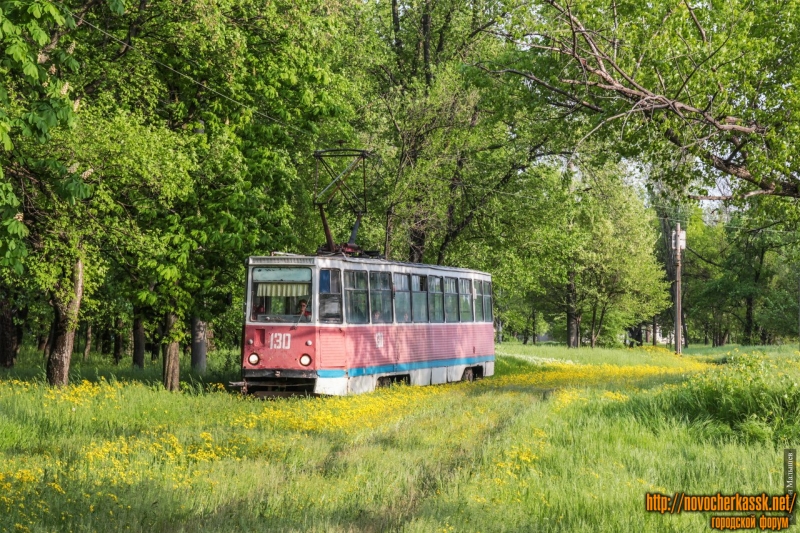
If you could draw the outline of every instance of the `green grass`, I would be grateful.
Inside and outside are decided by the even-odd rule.
[[[496,353],[527,359],[533,362],[546,362],[551,359],[591,365],[606,364],[625,366],[649,364],[657,366],[678,367],[683,363],[679,357],[669,357],[670,351],[663,347],[658,347],[655,353],[649,352],[651,346],[631,349],[627,348],[616,348],[612,349],[583,347],[575,349],[570,349],[564,346],[542,345],[525,345],[514,341],[496,345]]]
[[[157,364],[139,372],[98,359],[78,366],[69,389],[53,391],[42,384],[39,355],[26,353],[18,369],[0,374],[0,531],[411,531],[708,531],[709,513],[689,513],[672,516],[644,512],[644,492],[730,493],[782,493],[782,449],[800,442],[800,390],[800,359],[789,350],[742,355],[742,349],[681,358],[662,351],[541,348],[504,344],[497,351],[517,355],[497,357],[497,376],[477,382],[428,387],[396,387],[354,397],[257,401],[218,390],[231,374],[229,354],[211,354],[209,378],[184,385],[185,393],[169,393],[161,389]],[[541,359],[570,359],[580,364],[541,363]],[[698,363],[725,358],[725,364]]]

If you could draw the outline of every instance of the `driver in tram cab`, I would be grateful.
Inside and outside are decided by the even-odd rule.
[[[299,308],[298,314],[300,315],[300,320],[304,322],[310,322],[311,318],[311,312],[308,308],[307,300],[302,299],[304,300],[300,300],[298,304]]]
[[[266,313],[265,312],[265,308],[263,304],[260,305],[256,307],[255,307],[253,311],[251,320],[256,320],[258,319],[258,315]]]

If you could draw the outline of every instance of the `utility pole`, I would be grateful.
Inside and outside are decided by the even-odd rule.
[[[676,223],[676,228],[673,232],[673,238],[672,247],[675,252],[676,278],[675,291],[675,349],[676,353],[682,354],[682,326],[681,301],[682,297],[681,288],[681,251],[685,248],[686,242],[685,232],[681,230],[680,223]]]

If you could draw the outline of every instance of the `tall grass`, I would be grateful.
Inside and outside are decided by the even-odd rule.
[[[188,393],[168,393],[161,387],[156,364],[142,372],[95,361],[80,366],[69,388],[53,391],[32,374],[36,364],[23,362],[21,369],[0,375],[0,531],[420,531],[708,531],[707,514],[660,515],[644,512],[644,492],[782,492],[782,446],[800,441],[796,424],[798,397],[793,384],[798,358],[790,354],[723,354],[728,364],[708,364],[668,353],[622,350],[568,351],[572,364],[557,361],[542,364],[542,359],[561,359],[557,349],[522,351],[518,357],[498,356],[495,377],[476,382],[427,387],[396,386],[367,395],[339,398],[298,398],[262,402],[223,391],[220,382],[207,379],[182,386]],[[223,357],[211,363],[218,377],[227,379]]]
[[[525,345],[518,342],[506,342],[496,346],[496,353],[526,359],[535,363],[547,363],[553,360],[560,361],[595,365],[602,364],[609,364],[622,366],[641,365],[648,365],[678,367],[683,366],[686,362],[665,347],[654,347],[647,345],[636,348],[593,348],[584,347],[571,349],[564,346],[542,345]]]

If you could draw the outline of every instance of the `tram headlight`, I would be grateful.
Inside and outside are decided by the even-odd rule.
[[[302,366],[308,366],[311,364],[312,360],[311,356],[307,354],[303,354],[300,358],[299,361]]]
[[[259,363],[260,359],[258,355],[259,354],[253,353],[248,357],[248,362],[252,365],[256,365]]]

